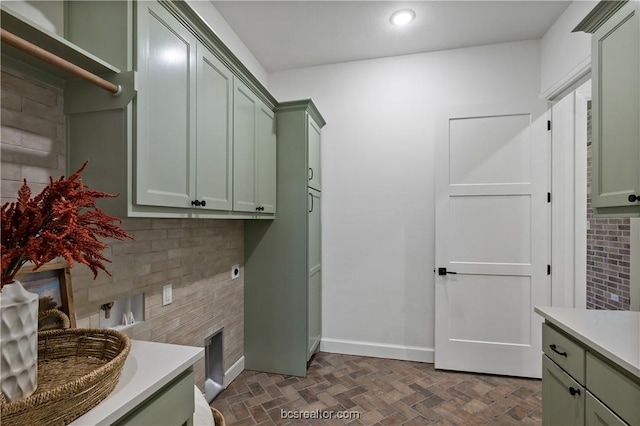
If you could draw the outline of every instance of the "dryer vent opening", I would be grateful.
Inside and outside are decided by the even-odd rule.
[[[216,395],[223,390],[223,378],[224,374],[223,367],[223,328],[205,339],[204,347],[205,349],[205,399],[210,403]]]

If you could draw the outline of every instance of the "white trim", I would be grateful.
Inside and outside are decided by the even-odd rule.
[[[410,346],[386,344],[367,342],[336,339],[324,338],[321,340],[320,351],[325,352],[361,356],[394,359],[419,362],[434,363],[434,349]]]
[[[243,355],[238,361],[237,361],[225,372],[223,380],[223,388],[225,388],[234,380],[240,375],[245,368],[245,359]]]
[[[586,217],[587,211],[587,148],[588,137],[587,124],[587,104],[591,97],[591,82],[590,80],[575,90],[575,133],[574,156],[574,215],[575,219],[574,226],[574,291],[573,300],[575,308],[586,309],[587,275],[587,221]]]
[[[539,95],[541,99],[553,100],[561,98],[565,91],[573,86],[590,73],[591,69],[591,55],[589,54],[570,71],[550,87]]]
[[[563,307],[586,308],[586,236],[587,138],[587,102],[591,97],[590,81],[588,81],[552,105],[552,285],[552,306]]]
[[[631,218],[630,223],[631,227],[630,254],[631,259],[630,284],[630,311],[640,311],[640,261],[637,260],[640,259],[640,218]]]

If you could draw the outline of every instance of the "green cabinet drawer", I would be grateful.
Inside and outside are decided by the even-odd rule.
[[[587,390],[586,401],[585,421],[588,426],[626,426],[626,423],[611,411],[588,391]]]
[[[189,370],[164,387],[149,398],[132,412],[123,419],[115,423],[119,426],[121,425],[142,426],[157,426],[161,425],[174,426],[191,425],[193,421],[194,403],[194,374],[192,370]]]
[[[543,350],[546,355],[568,373],[581,384],[585,385],[585,351],[583,347],[561,332],[544,323],[542,333]]]
[[[627,376],[592,354],[588,353],[586,359],[587,386],[592,394],[596,397],[626,422],[632,425],[640,425],[640,383]]]

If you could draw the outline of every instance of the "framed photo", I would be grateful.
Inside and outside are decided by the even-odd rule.
[[[34,266],[24,266],[16,276],[27,290],[39,295],[39,311],[57,308],[65,313],[69,318],[71,327],[76,328],[76,322],[70,273],[68,265],[66,261],[57,261],[42,266],[37,270],[33,272]]]

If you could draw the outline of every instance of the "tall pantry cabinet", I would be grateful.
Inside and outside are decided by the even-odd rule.
[[[320,134],[325,122],[311,100],[281,103],[276,109],[277,148],[277,215],[274,221],[245,221],[245,368],[253,370],[306,377],[307,362],[318,349],[321,335],[321,195]]]

